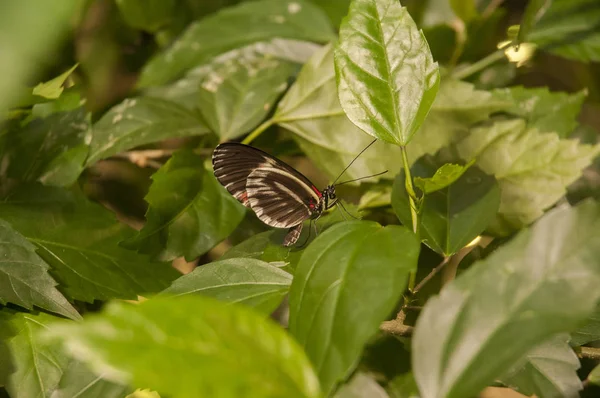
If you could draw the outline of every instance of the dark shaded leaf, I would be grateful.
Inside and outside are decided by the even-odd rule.
[[[5,304],[9,302],[31,310],[34,305],[45,310],[57,313],[72,319],[81,319],[80,315],[56,288],[57,283],[48,273],[49,266],[35,253],[35,246],[28,241],[4,221],[0,219],[0,303]]]
[[[133,230],[115,221],[114,215],[97,204],[88,201],[82,195],[56,188],[45,188],[38,185],[21,187],[0,202],[0,217],[10,223],[16,230],[37,247],[37,254],[50,266],[51,274],[61,287],[61,291],[69,298],[88,302],[112,298],[135,299],[138,294],[157,292],[167,287],[179,274],[169,264],[151,262],[146,257],[120,247],[118,243],[132,234]]]
[[[244,217],[246,209],[219,184],[211,171],[205,169],[203,159],[187,150],[183,150],[174,154],[168,162],[152,176],[153,182],[145,199],[150,204],[146,216],[147,222],[137,235],[123,242],[124,246],[164,260],[170,260],[182,256],[191,260],[205,253],[231,234]]]
[[[278,38],[325,42],[334,38],[334,33],[326,15],[316,6],[303,0],[295,0],[291,2],[283,2],[279,0],[261,0],[244,3],[224,9],[190,25],[180,37],[168,48],[145,65],[138,83],[139,88],[167,83],[193,67],[207,62],[209,59],[233,49],[257,42]]]
[[[162,294],[179,296],[190,294],[199,294],[213,297],[222,301],[245,304],[267,314],[272,313],[277,307],[288,292],[292,279],[291,275],[268,263],[252,258],[233,258],[214,262],[197,267],[194,271],[179,278],[168,288]]]
[[[318,381],[304,353],[281,327],[243,306],[229,305],[207,297],[189,295],[184,297],[160,297],[135,305],[119,302],[110,303],[101,314],[89,317],[83,323],[55,325],[46,336],[62,342],[71,353],[85,361],[94,370],[110,370],[112,378],[143,386],[171,396],[186,398],[206,396],[235,397],[241,394],[248,397],[320,397]]]
[[[413,370],[423,398],[474,396],[489,383],[506,372],[533,346],[559,333],[571,331],[592,312],[600,295],[597,287],[600,282],[600,235],[594,232],[600,228],[600,205],[588,201],[574,208],[563,206],[550,212],[529,229],[521,231],[513,240],[499,248],[483,260],[476,263],[443,288],[439,296],[430,298],[418,318],[412,342]]]
[[[340,41],[335,50],[335,66],[339,97],[342,107],[351,121],[365,132],[379,139],[398,145],[406,145],[422,124],[429,111],[437,93],[440,79],[437,63],[433,61],[426,39],[406,10],[396,0],[353,0],[349,13],[340,28]]]
[[[167,139],[205,134],[209,131],[202,121],[200,116],[197,112],[193,112],[171,101],[157,98],[142,97],[125,100],[112,108],[93,126],[94,130],[87,165],[91,165],[97,161],[142,145],[158,142]]]
[[[501,377],[500,381],[522,393],[529,396],[534,394],[539,397],[577,397],[583,386],[576,372],[580,366],[579,359],[568,344],[569,336],[565,334],[561,334],[539,345],[532,350],[511,369],[508,373]]]
[[[92,138],[90,116],[83,107],[69,112],[64,112],[51,115],[44,119],[35,119],[24,128],[13,133],[9,139],[9,160],[8,175],[16,179],[27,181],[39,181],[46,185],[68,186],[75,182],[83,170],[85,161],[89,150],[89,144]]]
[[[390,226],[383,228],[375,222],[356,221],[336,224],[315,239],[305,251],[296,269],[290,292],[290,317],[289,330],[303,347],[314,365],[325,393],[330,393],[338,383],[348,376],[357,363],[366,342],[377,332],[379,323],[389,315],[403,292],[410,272],[415,269],[420,246],[414,235],[404,227]]]
[[[489,226],[489,231],[500,235],[504,235],[531,223],[542,215],[545,209],[555,204],[566,192],[566,187],[580,176],[582,171],[600,151],[600,145],[595,146],[580,144],[575,140],[560,139],[556,134],[539,132],[536,128],[528,128],[523,120],[500,121],[488,126],[474,128],[468,136],[457,144],[458,152],[462,159],[467,160],[477,158],[477,166],[487,173],[495,176],[501,188],[501,201],[498,218]]]
[[[126,23],[134,28],[154,33],[163,28],[174,18],[175,10],[177,4],[177,0],[116,0],[121,16]]]
[[[521,43],[526,41],[530,32],[538,21],[544,14],[551,5],[553,0],[530,0],[527,5],[520,24],[518,36],[518,42]]]

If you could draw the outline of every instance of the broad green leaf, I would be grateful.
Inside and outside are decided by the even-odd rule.
[[[600,226],[600,206],[591,200],[573,208],[562,206],[550,212],[533,226],[520,232],[514,239],[497,249],[483,260],[476,263],[443,288],[439,296],[430,298],[418,318],[412,342],[413,370],[423,398],[464,397],[475,395],[489,383],[509,370],[532,347],[556,334],[571,331],[592,312],[600,295],[597,287],[600,282],[600,235],[596,233]]]
[[[101,314],[89,316],[83,323],[55,325],[47,336],[62,342],[71,353],[85,362],[95,371],[108,371],[114,380],[140,385],[166,395],[187,398],[207,396],[234,397],[242,395],[248,397],[320,397],[318,381],[304,353],[282,328],[270,320],[243,306],[225,304],[213,299],[196,295],[182,297],[157,297],[137,305],[120,302],[110,302]]]
[[[490,126],[473,128],[469,136],[457,143],[458,154],[466,161],[477,157],[477,166],[487,173],[496,176],[502,193],[499,215],[489,230],[496,234],[504,235],[531,223],[541,216],[545,210],[556,203],[566,192],[566,187],[580,176],[582,171],[600,151],[600,146],[584,145],[575,140],[560,139],[556,134],[540,132],[536,129],[528,128],[523,120],[498,121]]]
[[[412,373],[407,373],[395,377],[390,381],[386,387],[386,389],[390,397],[391,398],[420,398],[418,387]]]
[[[0,41],[2,45],[2,55],[0,59],[0,110],[3,111],[17,102],[19,88],[23,86],[25,81],[30,78],[45,61],[59,43],[70,26],[69,20],[73,17],[79,3],[75,0],[60,0],[49,2],[43,0],[3,2],[0,14],[0,25],[3,29],[0,33]]]
[[[73,184],[84,169],[84,165],[89,149],[89,144],[92,138],[90,116],[83,107],[69,112],[64,112],[51,115],[45,119],[37,119],[30,122],[25,128],[13,132],[9,137],[9,157],[8,176],[24,181],[39,181],[46,185],[68,186]]]
[[[535,25],[551,5],[553,0],[532,0],[528,2],[519,27],[518,42],[521,43],[526,41],[530,32]]]
[[[78,66],[78,63],[71,68],[65,72],[58,76],[46,82],[40,83],[33,88],[32,94],[38,96],[49,99],[58,99],[64,90],[63,85],[67,79]]]
[[[162,260],[171,260],[177,257],[183,256],[190,261],[208,251],[231,234],[244,217],[245,208],[219,184],[211,171],[205,169],[203,159],[187,150],[183,150],[174,154],[168,162],[152,176],[153,182],[145,199],[149,205],[146,217],[146,224],[137,235],[123,242],[125,247],[149,254]]]
[[[485,230],[494,219],[497,213],[500,202],[501,193],[496,180],[475,167],[471,167],[455,182],[447,188],[425,195],[420,217],[420,234],[423,242],[433,250],[444,256],[449,256],[457,252]],[[410,205],[406,191],[403,171],[395,179],[392,194],[392,206],[396,214],[404,225],[411,225]],[[424,161],[419,161],[412,167],[412,175],[417,176],[430,176],[434,171],[436,166],[428,164]]]
[[[178,5],[176,0],[115,0],[121,16],[126,23],[134,28],[147,31],[153,33],[165,27],[175,16],[175,9]]]
[[[203,116],[206,123],[223,141],[236,138],[248,132],[262,121],[271,110],[275,102],[287,87],[287,80],[294,72],[295,68],[293,64],[266,56],[247,52],[243,52],[240,56],[216,62],[211,65],[205,77],[201,82],[198,94],[198,107]]]
[[[292,279],[290,274],[260,260],[249,258],[233,258],[203,265],[198,267],[192,272],[177,279],[170,287],[163,291],[163,294],[179,296],[190,294],[199,294],[213,297],[222,301],[245,304],[267,314],[272,313],[277,307],[288,292]]]
[[[75,86],[73,86],[64,90],[59,98],[54,100],[36,104],[32,106],[30,116],[31,120],[38,118],[46,118],[51,115],[56,113],[69,111],[73,111],[81,106],[82,102],[81,95],[79,88]]]
[[[600,306],[597,306],[594,312],[587,318],[586,322],[571,334],[571,338],[570,343],[573,346],[580,346],[600,339]]]
[[[192,23],[170,47],[153,58],[145,65],[138,83],[139,88],[167,83],[193,67],[200,65],[219,54],[257,42],[278,38],[325,42],[334,38],[334,33],[326,15],[316,6],[303,0],[296,0],[288,2],[277,0],[258,0],[223,9],[219,12]]]
[[[140,97],[125,100],[112,108],[93,126],[94,132],[86,165],[91,165],[97,161],[142,145],[153,143],[171,138],[185,137],[204,134],[209,131],[197,112],[191,111],[174,102],[158,98]]]
[[[529,34],[528,40],[534,42],[542,49],[569,59],[585,62],[600,61],[600,31],[598,27],[600,23],[600,3],[595,0],[553,0],[547,10]]]
[[[506,374],[500,378],[501,382],[528,396],[535,395],[539,397],[575,397],[583,387],[576,371],[580,366],[579,359],[568,344],[569,335],[561,334],[539,345],[529,352]]]
[[[335,61],[336,77],[341,105],[350,120],[363,131],[379,139],[398,145],[406,145],[425,120],[437,93],[440,79],[437,63],[433,61],[428,45],[423,34],[417,27],[405,8],[397,0],[353,0],[349,13],[342,23],[340,30],[340,39],[335,51]]]
[[[490,114],[511,107],[513,102],[504,99],[498,98],[490,92],[475,89],[472,84],[456,80],[444,79],[440,85],[440,89],[427,118],[417,133],[407,147],[410,165],[425,154],[435,154],[438,150],[451,144],[467,135],[470,127],[474,124],[488,119]]]
[[[0,220],[0,304],[13,303],[31,311],[34,305],[45,310],[57,313],[72,319],[80,319],[80,315],[56,288],[57,283],[48,273],[49,266],[35,253],[35,247],[3,220]]]
[[[51,274],[61,287],[61,291],[68,298],[88,302],[113,298],[134,299],[140,294],[158,292],[167,287],[179,274],[169,264],[152,262],[145,257],[120,247],[118,243],[133,233],[131,229],[117,222],[114,215],[97,204],[90,202],[80,194],[59,189],[34,185],[22,187],[0,201],[0,217],[10,223],[12,227],[37,247],[37,254],[50,266]]]
[[[334,398],[388,398],[388,395],[384,389],[371,377],[369,375],[362,372],[357,372],[347,383],[341,386],[334,396]]]
[[[178,103],[191,110],[198,106],[198,94],[201,84],[213,69],[214,64],[229,62],[233,59],[255,57],[261,56],[286,63],[304,64],[320,46],[312,42],[287,39],[274,38],[270,40],[258,42],[236,49],[227,52],[216,57],[209,63],[198,66],[188,71],[185,76],[170,84],[157,87],[149,87],[144,92],[145,96],[164,98]]]
[[[392,225],[384,228],[372,221],[355,221],[336,224],[317,237],[304,252],[296,269],[290,292],[290,316],[289,329],[310,358],[321,381],[322,388],[326,394],[331,393],[337,384],[346,378],[357,364],[365,344],[377,332],[379,324],[391,313],[405,289],[409,273],[415,270],[419,251],[419,245],[414,235],[406,228]]]
[[[548,132],[555,132],[561,137],[568,137],[578,125],[577,119],[586,96],[587,96],[587,90],[583,90],[574,94],[570,94],[562,92],[550,92],[547,87],[539,88],[525,88],[521,86],[493,90],[493,95],[500,100],[508,101],[513,104],[503,111],[511,113],[526,119],[529,127],[534,127],[541,131]]]
[[[426,195],[445,188],[451,185],[463,175],[469,167],[473,165],[475,161],[471,160],[468,164],[464,165],[453,164],[447,163],[438,168],[432,177],[428,178],[414,177],[414,185],[421,190]]]
[[[328,45],[316,52],[303,68],[295,82],[280,102],[273,118],[274,122],[294,133],[293,138],[312,161],[333,181],[339,174],[373,139],[351,123],[340,106],[336,88],[332,46]],[[345,172],[342,180],[358,178],[381,172],[387,169],[390,173],[380,178],[391,178],[400,168],[400,153],[397,147],[382,142],[376,142]]]
[[[0,329],[10,327],[17,333],[6,342],[14,369],[13,373],[9,375],[0,375],[0,379],[6,380],[5,387],[11,398],[19,398],[42,397],[50,396],[57,387],[69,361],[67,356],[58,345],[49,345],[41,343],[38,338],[38,333],[47,330],[49,324],[59,319],[44,313],[34,314],[18,313],[0,321]]]
[[[58,387],[51,396],[51,398],[123,398],[131,389],[130,387],[112,382],[107,380],[101,375],[98,376],[92,372],[82,363],[73,359],[65,369]]]

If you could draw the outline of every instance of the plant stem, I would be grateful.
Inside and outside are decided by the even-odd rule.
[[[596,360],[600,359],[600,348],[586,347],[580,347],[576,350],[578,351],[578,355],[582,358],[587,358]]]
[[[382,332],[392,335],[397,336],[403,336],[408,337],[412,335],[414,327],[402,324],[394,320],[390,321],[386,321],[381,324],[379,328]]]
[[[274,121],[273,119],[268,119],[260,125],[245,138],[242,142],[242,144],[244,144],[248,145],[268,128],[272,125],[273,125]]]
[[[464,79],[482,70],[505,57],[503,48],[493,53],[478,61],[474,63],[469,66],[454,72],[451,77],[458,80]]]
[[[450,256],[448,257],[444,257],[443,261],[437,266],[423,279],[420,282],[412,291],[413,295],[417,293],[422,289],[424,285],[430,281],[450,260],[452,257]]]
[[[414,191],[410,169],[406,150],[406,146],[400,146],[402,154],[403,164],[405,175],[405,185],[409,198],[409,203],[410,207],[413,231],[418,239],[418,214],[415,201],[416,199],[416,195]],[[416,271],[412,271],[409,276],[408,288],[411,293],[413,288],[414,288],[416,276]]]

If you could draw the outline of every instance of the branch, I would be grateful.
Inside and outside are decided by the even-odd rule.
[[[600,348],[586,347],[580,347],[577,349],[577,353],[580,358],[585,358],[589,359],[600,360]]]
[[[412,335],[414,327],[406,325],[401,323],[396,320],[392,320],[390,321],[386,321],[381,324],[379,329],[383,332],[395,336],[409,337]]]

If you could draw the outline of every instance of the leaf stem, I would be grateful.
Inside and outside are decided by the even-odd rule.
[[[405,173],[405,185],[409,198],[409,203],[410,207],[413,231],[418,239],[418,214],[416,204],[416,195],[413,186],[412,178],[411,174],[406,150],[406,146],[400,146],[401,150],[403,162],[403,166]],[[416,270],[411,272],[409,276],[408,289],[412,292],[415,284],[416,274]]]
[[[273,119],[268,119],[260,125],[247,136],[242,142],[242,144],[244,144],[248,145],[268,128],[272,125],[273,125],[274,121]]]
[[[451,74],[453,79],[462,80],[482,70],[505,57],[503,48],[499,50],[472,64],[467,67],[458,70]]]
[[[453,256],[446,256],[448,257],[444,257],[443,261],[432,270],[426,277],[422,279],[418,285],[412,290],[412,294],[414,295],[423,288],[423,286],[429,282],[445,265],[449,262],[452,257]]]

